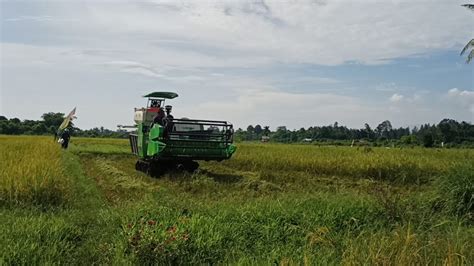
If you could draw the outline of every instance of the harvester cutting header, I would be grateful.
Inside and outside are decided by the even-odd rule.
[[[171,113],[172,109],[171,105],[164,105],[166,99],[173,99],[179,96],[175,93],[171,92],[154,92],[143,96],[148,99],[146,107],[140,108],[135,108],[134,120],[136,124],[137,132],[129,135],[132,153],[138,156],[139,158],[136,164],[136,169],[147,173],[151,175],[157,176],[165,172],[166,170],[180,168],[191,172],[196,170],[199,167],[198,160],[213,161],[221,161],[230,158],[237,148],[233,144],[233,125],[225,121],[203,120],[189,119],[185,118],[175,119]]]

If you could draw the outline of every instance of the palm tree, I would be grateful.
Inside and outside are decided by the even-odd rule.
[[[467,51],[470,49],[472,49],[471,50],[468,55],[466,61],[466,63],[470,63],[470,62],[474,57],[474,39],[471,39],[465,46],[462,50],[460,54],[461,55],[462,55]],[[462,6],[474,11],[474,4],[464,4]]]
[[[461,55],[462,55],[470,48],[472,48],[467,57],[466,62],[466,63],[470,63],[470,62],[474,56],[474,39],[471,39],[465,46],[462,50],[460,54]]]

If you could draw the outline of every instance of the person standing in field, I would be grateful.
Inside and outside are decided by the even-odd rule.
[[[157,111],[157,112],[153,120],[153,124],[158,124],[163,126],[163,119],[165,118],[165,114],[159,103],[154,107],[159,109]]]
[[[70,140],[70,136],[71,137],[68,129],[65,129],[63,133],[62,132],[61,137],[63,141],[61,145],[63,149],[67,149],[68,148],[68,144]]]
[[[173,130],[174,125],[173,120],[174,119],[173,115],[171,115],[172,106],[168,105],[166,106],[165,107],[166,113],[166,117],[162,120],[164,121],[165,133],[165,138],[167,138],[169,137],[169,133]]]

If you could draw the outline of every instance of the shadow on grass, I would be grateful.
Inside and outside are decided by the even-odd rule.
[[[89,156],[87,155],[94,156],[115,156],[130,157],[134,157],[136,156],[132,154],[127,152],[105,151],[107,152],[99,151],[92,151],[76,150],[72,150],[72,153],[81,156]]]

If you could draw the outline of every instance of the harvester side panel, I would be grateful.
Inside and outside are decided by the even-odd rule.
[[[232,144],[233,140],[233,131],[232,124],[222,121],[201,120],[179,119],[168,120],[165,126],[158,124],[154,124],[147,126],[142,123],[138,125],[137,135],[133,134],[130,135],[130,143],[132,148],[132,152],[143,159],[156,160],[215,160],[219,161],[229,159],[236,149]]]
[[[130,144],[131,146],[131,150],[133,154],[138,155],[139,155],[138,139],[138,135],[134,134],[130,134],[129,137]]]

